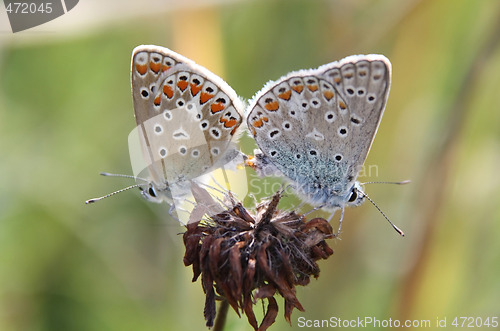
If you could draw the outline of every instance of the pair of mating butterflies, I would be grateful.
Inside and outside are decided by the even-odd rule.
[[[247,163],[261,173],[271,169],[287,178],[297,193],[319,208],[335,209],[362,203],[365,197],[356,179],[366,158],[383,114],[390,88],[391,64],[383,55],[357,55],[324,65],[316,69],[292,72],[278,80],[269,82],[251,101],[246,116],[247,127],[261,149]],[[132,58],[132,90],[136,120],[144,158],[147,165],[147,182],[139,186],[147,199],[158,202],[171,201],[174,190],[181,191],[190,180],[227,163],[239,153],[233,139],[243,121],[244,105],[230,86],[219,77],[188,59],[166,48],[144,45],[134,48]]]

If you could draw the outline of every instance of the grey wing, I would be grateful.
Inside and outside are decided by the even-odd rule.
[[[322,66],[318,70],[323,72],[322,77],[334,86],[335,90],[339,93],[347,105],[348,115],[344,123],[348,130],[348,144],[349,148],[345,151],[348,155],[350,162],[348,176],[351,181],[355,180],[365,160],[373,142],[385,108],[389,92],[391,79],[391,65],[388,59],[381,55],[358,55],[346,58],[341,61]]]
[[[390,83],[390,62],[383,56],[370,55],[349,57],[339,62],[334,62],[313,70],[294,72],[276,82],[269,83],[253,100],[247,120],[248,126],[261,150],[278,169],[295,183],[299,191],[316,203],[337,206],[343,205],[366,157],[372,143],[382,116],[388,94]]]
[[[298,191],[316,202],[321,203],[331,199],[331,192],[340,192],[344,190],[346,185],[345,174],[348,164],[347,159],[342,158],[338,159],[339,152],[348,148],[348,141],[342,138],[336,133],[341,126],[342,118],[347,119],[346,104],[330,83],[314,75],[307,75],[309,72],[298,72],[289,75],[261,93],[256,99],[247,120],[247,124],[261,149],[269,159],[280,171],[294,182]]]
[[[191,179],[209,171],[222,163],[230,153],[231,141],[242,121],[241,113],[243,106],[235,93],[222,79],[188,59],[165,48],[154,46],[139,46],[134,50],[132,60],[132,88],[136,121],[139,129],[142,133],[143,154],[150,164],[149,169],[154,181],[160,183]]]

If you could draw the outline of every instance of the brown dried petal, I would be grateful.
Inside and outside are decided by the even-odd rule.
[[[209,251],[212,243],[213,243],[214,239],[214,237],[212,236],[206,236],[202,242],[199,254],[199,260],[201,265],[204,266],[204,264],[203,262],[208,254]]]
[[[261,287],[256,290],[254,296],[256,299],[260,299],[272,297],[275,293],[276,291],[276,289],[273,285],[269,284],[268,284]]]
[[[244,297],[244,311],[246,316],[249,323],[254,329],[254,330],[258,330],[258,323],[256,319],[255,315],[253,311],[253,302],[251,297],[251,293],[247,293]]]
[[[333,229],[330,224],[329,222],[322,218],[314,218],[309,221],[305,224],[304,231],[307,231],[313,228],[317,229],[323,233],[328,235],[332,235],[333,233]]]
[[[283,270],[282,274],[286,276],[286,279],[289,284],[293,284],[294,282],[295,276],[292,265],[291,264],[289,256],[283,251],[280,251],[281,260],[283,265],[284,270]]]
[[[259,331],[264,331],[266,330],[274,323],[278,313],[278,306],[276,301],[273,297],[269,297],[268,300],[268,305],[266,314],[258,330]]]
[[[303,309],[288,284],[286,280],[284,275],[276,274],[273,272],[268,264],[266,249],[270,244],[270,241],[261,246],[257,254],[257,258],[258,266],[263,270],[265,274],[276,286],[281,295],[287,300],[291,301],[295,306],[300,307],[299,309]]]
[[[198,227],[199,223],[200,222],[194,223],[186,225],[187,231],[183,234],[183,239],[186,249],[183,261],[186,267],[190,265],[197,259],[199,252],[199,242],[201,235],[197,235],[200,232]]]
[[[243,286],[243,290],[245,293],[249,293],[253,290],[254,282],[254,277],[256,270],[256,259],[252,257],[250,257],[248,261],[247,267],[244,274]]]
[[[210,271],[213,276],[213,278],[217,278],[217,276],[219,268],[219,262],[221,247],[221,245],[224,240],[225,239],[223,237],[215,239],[210,247],[208,257],[209,261],[209,265]]]
[[[304,311],[304,309],[296,297],[295,293],[296,293],[294,286],[289,287],[285,278],[286,276],[280,274],[275,277],[276,281],[275,283],[277,286],[278,290],[282,296],[294,306],[301,311]]]
[[[297,215],[293,212],[273,220],[272,223],[275,228],[286,237],[293,237],[297,231]],[[300,220],[298,222],[302,223]]]
[[[239,217],[243,220],[249,223],[255,224],[255,220],[241,204],[237,204],[233,209],[234,214]]]
[[[206,326],[210,328],[213,326],[216,313],[215,292],[213,288],[213,281],[208,273],[203,273],[202,276],[203,287],[206,294],[206,297],[204,311],[204,315],[206,322]]]
[[[193,273],[192,282],[195,282],[198,278],[202,272],[200,262],[199,264],[199,260],[195,260],[193,264],[192,263],[192,267]]]
[[[236,223],[236,226],[240,228],[241,231],[247,231],[252,229],[252,225],[247,221],[239,217],[233,217],[232,220],[233,223]]]
[[[266,249],[270,245],[269,241],[260,246],[260,247],[257,252],[257,263],[259,267],[260,267],[266,276],[273,280],[274,276],[274,275],[270,268],[268,264]]]
[[[237,298],[235,297],[231,287],[227,282],[228,281],[219,281],[218,284],[221,288],[224,293],[224,295],[226,299],[233,309],[238,315],[238,317],[241,317],[239,312],[239,308],[237,300]]]
[[[241,298],[243,273],[241,262],[241,256],[240,249],[244,244],[244,242],[240,242],[231,247],[229,254],[229,262],[231,270],[231,278],[233,285],[233,289],[235,298]]]
[[[285,311],[284,315],[287,322],[292,326],[291,319],[291,315],[293,311],[294,306],[291,302],[287,301],[285,301]]]
[[[304,276],[297,277],[296,280],[296,285],[305,286],[309,284],[310,282],[310,277],[308,276],[302,275]]]
[[[274,215],[279,202],[281,198],[281,192],[277,192],[269,202],[268,202],[265,210],[261,217],[259,217],[259,221],[258,222],[260,226],[265,225],[271,222],[271,220]]]

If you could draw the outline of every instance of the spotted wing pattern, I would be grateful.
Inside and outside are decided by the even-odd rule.
[[[312,203],[332,207],[342,207],[346,201],[369,151],[383,114],[390,87],[391,66],[388,59],[380,55],[358,55],[324,65],[316,69],[293,72],[275,82],[268,83],[251,101],[247,121],[248,127],[265,157],[290,180],[299,193],[306,196]]]
[[[231,146],[231,141],[242,121],[243,105],[232,88],[219,77],[188,59],[166,48],[143,45],[134,49],[132,56],[132,90],[136,120],[143,153],[151,179],[158,189],[165,189],[173,183],[191,179],[203,174],[228,161],[235,155],[236,149]]]

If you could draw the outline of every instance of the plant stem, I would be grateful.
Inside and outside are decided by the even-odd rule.
[[[227,300],[222,300],[219,306],[219,308],[216,317],[215,324],[213,330],[214,331],[222,331],[224,328],[226,320],[229,305]]]

